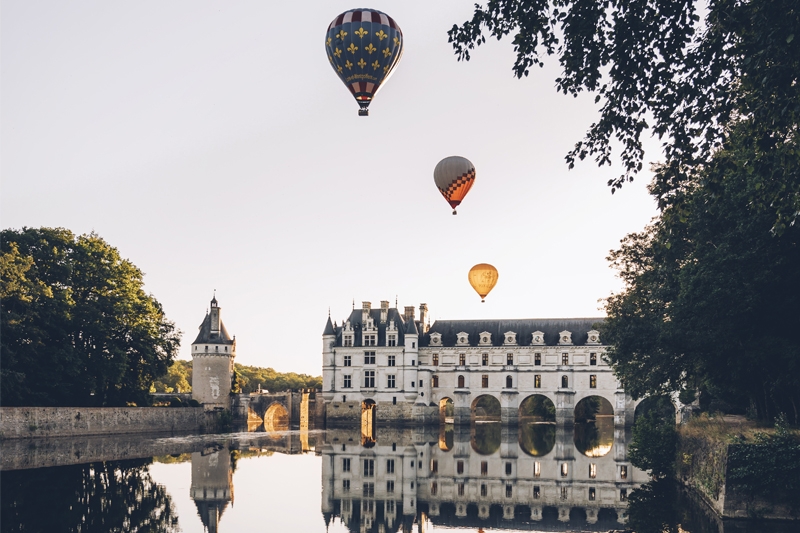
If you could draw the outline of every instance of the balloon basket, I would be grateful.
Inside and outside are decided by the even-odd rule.
[[[369,116],[369,110],[367,109],[359,109],[358,114],[360,116]]]
[[[457,215],[457,211],[454,209],[452,213],[452,215]]]

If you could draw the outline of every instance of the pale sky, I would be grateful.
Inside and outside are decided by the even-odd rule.
[[[366,118],[357,116],[357,105],[329,65],[324,48],[325,31],[334,16],[361,5],[338,1],[139,1],[135,2],[2,0],[0,222],[3,228],[64,227],[78,234],[95,231],[145,272],[145,290],[153,294],[184,333],[180,357],[186,359],[215,288],[228,332],[237,336],[237,363],[320,375],[321,337],[329,309],[338,322],[363,301],[398,300],[399,307],[428,303],[432,319],[602,317],[599,300],[622,287],[605,258],[627,233],[641,230],[657,212],[646,190],[648,172],[612,196],[606,182],[621,171],[585,161],[569,172],[563,157],[598,116],[592,95],[576,99],[556,93],[557,61],[553,58],[522,81],[512,76],[514,56],[510,40],[480,46],[470,62],[457,62],[445,31],[471,17],[473,0],[379,0],[369,6],[392,15],[405,34],[404,54],[395,72],[377,95]],[[455,217],[433,183],[436,162],[449,155],[464,155],[476,165],[477,181]],[[467,283],[467,271],[483,261],[499,269],[499,282],[484,304]],[[648,140],[647,162],[660,159],[659,142]]]

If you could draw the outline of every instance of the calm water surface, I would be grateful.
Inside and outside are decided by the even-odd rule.
[[[108,531],[218,532],[277,531],[320,532],[422,532],[459,530],[548,531],[582,532],[634,529],[641,533],[661,531],[708,533],[795,530],[787,526],[718,522],[668,484],[649,484],[647,475],[627,463],[628,433],[613,427],[613,421],[599,420],[570,429],[534,421],[514,430],[493,423],[400,430],[377,428],[371,436],[362,435],[360,430],[256,432],[184,437],[132,437],[6,441],[2,443],[1,506],[0,524],[3,532]]]

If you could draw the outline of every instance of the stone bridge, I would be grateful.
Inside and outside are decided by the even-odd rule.
[[[313,429],[319,426],[316,422],[318,418],[317,413],[316,391],[310,390],[301,390],[270,393],[266,392],[259,392],[247,394],[239,394],[234,397],[234,412],[238,420],[247,422],[249,430],[256,431],[262,424],[266,432],[283,431],[293,429]]]

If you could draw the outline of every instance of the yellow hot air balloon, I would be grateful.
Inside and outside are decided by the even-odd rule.
[[[469,282],[475,291],[481,296],[482,302],[485,302],[485,298],[497,283],[498,277],[498,271],[494,266],[484,263],[473,266],[470,270],[468,276]]]

